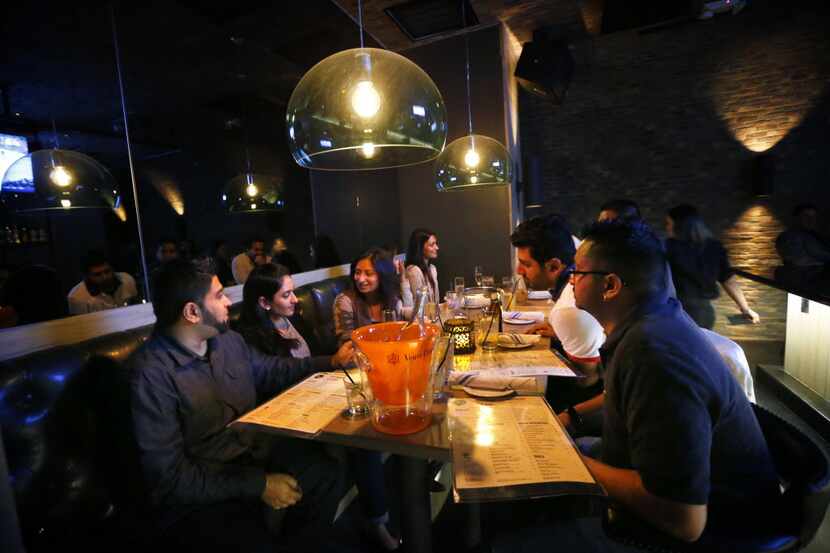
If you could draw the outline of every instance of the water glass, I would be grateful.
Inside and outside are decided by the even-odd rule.
[[[343,381],[348,408],[343,413],[344,416],[350,418],[356,418],[365,416],[369,414],[369,403],[362,386],[361,381],[355,381],[349,378],[344,378]]]
[[[481,317],[478,324],[479,334],[478,341],[483,351],[495,351],[498,346],[499,329],[498,328],[498,316],[494,316],[487,312],[485,315]]]
[[[490,275],[485,275],[481,277],[481,286],[486,287],[494,287],[495,285],[495,280],[494,276]]]
[[[397,315],[395,309],[384,309],[382,313],[382,318],[383,322],[393,322],[397,320]]]
[[[474,277],[476,284],[476,286],[481,287],[482,285],[482,277],[483,271],[482,266],[475,265],[474,270]]]
[[[433,377],[433,399],[445,399],[448,395],[446,391],[449,374],[453,368],[454,360],[454,342],[449,335],[444,335],[437,338],[433,351],[430,365]]]
[[[464,290],[465,286],[465,281],[464,277],[454,277],[453,281],[454,287],[455,292],[461,295],[463,295]]]
[[[425,319],[430,322],[438,322],[438,310],[436,302],[428,302],[425,304],[424,313]]]
[[[501,283],[502,288],[506,291],[512,291],[514,283],[514,281],[513,277],[507,276],[506,276],[502,278]]]

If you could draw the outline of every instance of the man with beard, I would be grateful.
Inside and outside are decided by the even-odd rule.
[[[557,214],[527,220],[518,226],[511,236],[511,243],[517,250],[517,272],[532,290],[550,290],[554,303],[548,317],[548,321],[534,327],[529,331],[550,337],[556,347],[562,350],[576,368],[582,372],[583,378],[549,377],[546,397],[553,410],[560,414],[560,419],[573,430],[580,425],[579,416],[574,409],[575,405],[594,397],[603,390],[598,370],[600,362],[599,349],[605,338],[601,325],[588,313],[576,308],[569,276],[573,266],[575,247],[574,240],[565,222]]]
[[[114,272],[112,266],[107,258],[103,253],[96,251],[91,251],[84,257],[81,267],[85,279],[71,289],[67,297],[70,314],[74,315],[99,311],[121,307],[133,301],[138,295],[135,280],[129,274],[121,272]]]
[[[157,530],[166,542],[180,550],[258,551],[271,549],[277,544],[265,521],[284,518],[283,527],[294,530],[306,540],[331,524],[341,492],[339,467],[315,442],[295,439],[280,439],[228,429],[228,424],[260,403],[315,372],[343,366],[352,359],[352,343],[345,344],[335,355],[309,358],[270,357],[248,347],[240,334],[228,330],[230,302],[209,261],[173,260],[160,267],[153,288],[153,306],[157,321],[152,337],[129,358],[131,410],[140,463]]]

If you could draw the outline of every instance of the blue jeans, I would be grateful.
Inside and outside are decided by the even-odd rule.
[[[358,498],[364,515],[370,522],[378,524],[388,522],[389,516],[385,485],[383,460],[381,452],[352,448],[348,448],[347,453],[351,470],[358,492]]]

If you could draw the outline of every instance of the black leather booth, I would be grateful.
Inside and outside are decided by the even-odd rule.
[[[73,345],[57,347],[0,363],[0,427],[8,463],[9,479],[14,495],[21,529],[28,553],[78,546],[87,551],[111,551],[146,546],[149,530],[142,517],[143,495],[129,424],[127,377],[121,363],[149,337],[153,327],[147,326]],[[300,305],[298,322],[314,353],[333,353],[336,349],[332,308],[334,298],[348,284],[348,277],[339,277],[297,288]],[[238,305],[232,309],[232,317],[238,310]]]

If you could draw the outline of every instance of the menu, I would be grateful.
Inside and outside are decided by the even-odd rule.
[[[347,407],[342,375],[335,373],[318,373],[311,376],[236,420],[230,424],[252,424],[312,435],[317,434]]]
[[[499,402],[485,402],[472,399],[449,399],[448,414],[454,473],[454,497],[456,502],[477,502],[577,494],[603,496],[604,492],[587,469],[573,443],[543,398],[526,395]]]
[[[511,350],[507,352],[501,351],[489,354],[485,352],[473,356],[469,367],[469,371],[497,371],[499,375],[517,377],[550,375],[557,376],[575,377],[577,376],[562,359],[558,357],[548,348],[539,346],[523,350]]]

